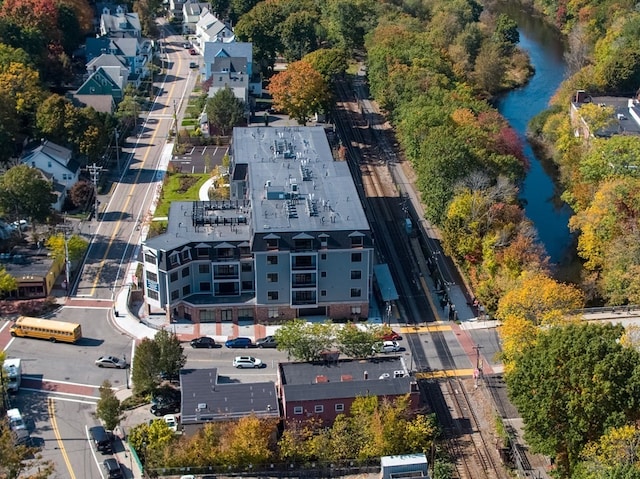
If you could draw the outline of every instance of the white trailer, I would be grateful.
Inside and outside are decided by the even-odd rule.
[[[21,377],[22,373],[21,366],[21,358],[14,358],[12,359],[6,359],[3,364],[4,374],[4,381],[7,386],[7,390],[14,393],[18,391],[21,383]]]

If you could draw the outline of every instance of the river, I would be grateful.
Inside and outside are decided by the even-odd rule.
[[[517,22],[520,35],[520,47],[529,53],[531,62],[536,72],[527,85],[507,93],[497,100],[496,107],[518,133],[523,141],[524,152],[530,163],[530,167],[521,189],[520,197],[525,205],[526,214],[536,227],[538,235],[552,262],[558,264],[573,256],[573,240],[568,228],[568,221],[572,213],[571,209],[559,197],[560,192],[554,182],[554,166],[538,159],[526,138],[527,125],[532,118],[546,108],[550,99],[564,78],[566,67],[563,56],[564,50],[562,39],[556,31],[539,18],[533,16],[519,6],[517,2],[497,2],[490,7],[490,11],[506,13]]]

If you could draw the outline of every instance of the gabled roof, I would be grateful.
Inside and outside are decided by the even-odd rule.
[[[113,113],[115,106],[115,102],[113,96],[105,94],[96,94],[94,95],[90,94],[86,95],[80,94],[73,94],[72,96],[75,106],[86,107],[91,107],[98,112],[107,113]]]
[[[247,74],[247,58],[233,57],[220,56],[215,58],[212,64],[211,69],[212,74],[216,74],[220,72],[238,73],[243,74]]]
[[[79,164],[73,160],[71,150],[56,144],[47,140],[45,140],[42,144],[29,152],[22,158],[22,163],[30,166],[34,161],[37,168],[40,161],[51,161],[56,163],[75,174],[79,168]]]
[[[124,57],[113,54],[107,54],[102,54],[88,62],[86,66],[87,70],[91,71],[95,71],[98,67],[120,67],[124,68],[128,70],[126,64],[126,60]]]
[[[118,11],[113,14],[103,12],[101,18],[101,26],[105,31],[105,33],[132,30],[139,32],[141,31],[141,26],[138,14]]]
[[[233,42],[229,43],[215,42],[205,42],[204,47],[204,53],[203,55],[205,63],[213,63],[217,57],[224,57],[245,58],[248,64],[252,62],[252,43],[248,42]]]
[[[117,99],[121,99],[128,74],[128,71],[122,67],[99,67],[80,87],[75,93],[79,95],[89,95],[93,94],[100,95],[108,94]]]

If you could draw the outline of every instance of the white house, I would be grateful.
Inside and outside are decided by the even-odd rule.
[[[201,17],[206,10],[208,12],[208,3],[199,2],[196,0],[188,0],[182,5],[183,21],[182,19],[183,27],[183,34],[194,34],[196,31],[196,26]]]
[[[137,13],[129,13],[122,6],[118,6],[113,14],[111,12],[107,7],[104,8],[100,19],[100,31],[101,35],[115,36],[141,37],[141,24]]]
[[[68,191],[79,179],[80,166],[72,157],[72,151],[47,140],[36,148],[26,154],[21,161],[24,164],[40,170],[49,178],[62,185]]]
[[[253,73],[252,52],[252,43],[248,42],[236,42],[226,43],[217,41],[215,42],[206,42],[204,45],[203,58],[204,62],[203,75],[203,81],[207,80],[218,73],[231,73],[243,76],[242,82],[239,82],[239,77],[233,81],[235,87],[241,86],[248,89],[249,93],[255,95],[260,95],[262,91],[261,78],[259,73]],[[231,65],[224,64],[225,60],[239,66],[232,72]],[[220,86],[224,86],[224,80],[219,80],[222,82]],[[244,62],[239,62],[241,58]],[[225,71],[225,65],[228,69]]]
[[[205,43],[215,41],[222,43],[230,43],[235,41],[235,36],[231,28],[221,21],[207,9],[203,9],[195,26],[196,40],[193,45],[202,53],[205,51]]]

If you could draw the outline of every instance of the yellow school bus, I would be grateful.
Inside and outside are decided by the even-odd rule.
[[[80,324],[66,322],[54,320],[21,316],[15,322],[10,329],[11,335],[15,337],[27,337],[45,339],[54,342],[63,342],[74,343],[82,337],[81,326]]]

